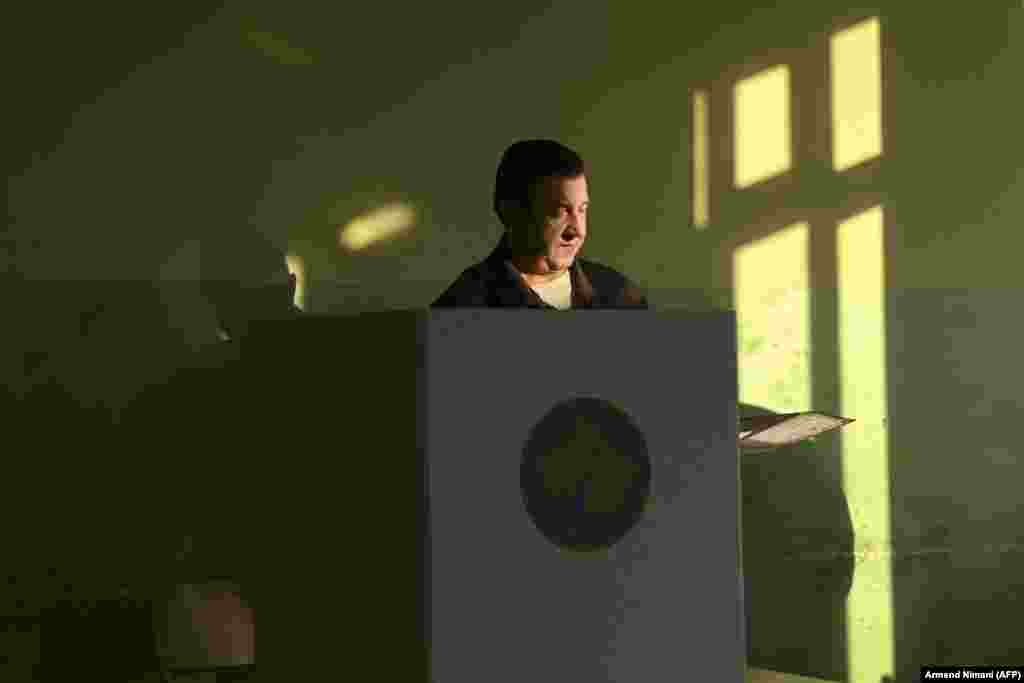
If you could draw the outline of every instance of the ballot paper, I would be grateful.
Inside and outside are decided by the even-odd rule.
[[[741,417],[739,422],[738,443],[742,455],[770,451],[781,447],[793,445],[827,432],[843,427],[856,420],[849,418],[839,417],[816,412],[803,412],[787,414]]]

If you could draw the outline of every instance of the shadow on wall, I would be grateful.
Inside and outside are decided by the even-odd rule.
[[[829,437],[824,437],[816,444],[804,443],[763,454],[744,456],[741,463],[743,503],[743,554],[747,624],[748,664],[752,667],[833,680],[846,680],[845,623],[845,601],[852,585],[854,540],[851,519],[838,472],[838,457],[830,455]],[[740,417],[773,414],[771,410],[740,403]]]

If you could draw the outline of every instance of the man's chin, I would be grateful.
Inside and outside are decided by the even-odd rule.
[[[566,270],[573,264],[574,255],[569,257],[561,256],[556,257],[550,256],[545,260],[550,271],[555,272],[561,272]]]

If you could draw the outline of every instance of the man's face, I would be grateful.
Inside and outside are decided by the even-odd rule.
[[[519,224],[513,230],[512,241],[515,251],[519,252],[531,274],[541,275],[561,273],[570,267],[586,238],[589,200],[585,175],[581,175],[573,178],[547,177],[542,179],[534,186],[530,206],[518,213],[520,219]]]

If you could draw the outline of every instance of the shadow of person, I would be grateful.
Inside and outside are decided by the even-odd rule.
[[[845,678],[845,601],[852,583],[854,538],[851,518],[841,482],[841,464],[828,436],[817,444],[803,443],[765,453],[743,456],[741,462],[743,505],[742,528],[748,659],[750,666],[833,680]],[[755,405],[739,404],[740,418],[776,414]]]

